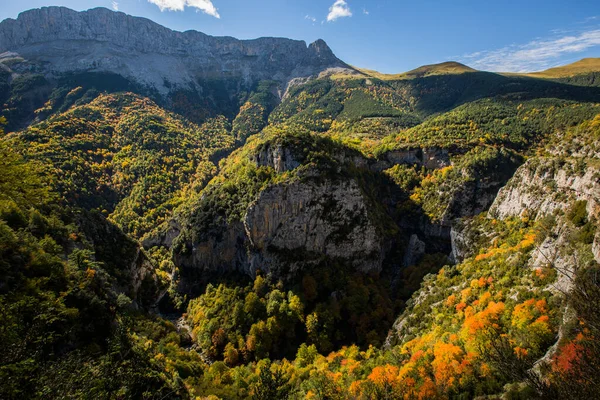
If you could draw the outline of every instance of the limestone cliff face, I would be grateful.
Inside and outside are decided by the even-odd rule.
[[[373,170],[381,171],[389,168],[395,165],[413,165],[422,166],[429,169],[440,169],[451,165],[450,155],[449,150],[435,147],[427,148],[415,148],[389,151],[383,155],[381,160],[373,165]]]
[[[543,157],[534,157],[518,168],[511,180],[499,192],[487,214],[487,218],[502,219],[514,217],[527,217],[533,220],[538,220],[546,216],[553,215],[542,240],[527,255],[523,267],[533,270],[549,267],[556,269],[557,280],[544,289],[556,293],[567,293],[572,289],[574,276],[577,270],[588,262],[582,255],[588,251],[576,238],[577,229],[569,218],[569,212],[577,201],[585,200],[587,221],[596,221],[600,213],[600,171],[598,167],[597,151],[579,153],[569,152],[570,157],[555,156],[549,152]],[[457,264],[469,257],[473,257],[481,248],[481,243],[489,244],[493,239],[495,234],[475,219],[467,219],[454,223],[451,231],[452,255]],[[410,307],[394,324],[386,343],[388,347],[395,343],[402,343],[412,338]],[[424,284],[410,301],[411,307],[418,305],[435,296],[440,296],[433,278],[430,284]],[[596,261],[600,263],[600,232],[597,228],[591,246],[592,254]],[[553,355],[556,347],[551,347],[545,357],[549,358]]]
[[[326,180],[322,182],[297,182],[273,186],[262,192],[257,200],[248,209],[243,223],[250,247],[250,266],[252,270],[261,269],[281,270],[288,267],[291,272],[309,263],[318,261],[325,257],[341,260],[364,272],[380,270],[383,259],[383,249],[382,240],[369,216],[367,204],[359,186],[354,180],[336,181]]]
[[[380,273],[384,267],[384,261],[397,237],[397,227],[387,214],[388,209],[373,197],[378,193],[368,177],[374,177],[368,160],[355,151],[347,150],[325,139],[306,134],[285,136],[275,135],[266,139],[256,139],[234,154],[235,164],[224,162],[219,176],[185,207],[186,211],[179,214],[179,220],[170,224],[169,230],[147,243],[169,246],[173,243],[173,261],[180,271],[179,290],[192,293],[214,275],[242,274],[253,277],[258,270],[284,280],[294,280],[305,270],[325,265],[337,265],[345,270]]]
[[[257,166],[265,166],[273,168],[278,173],[292,170],[300,166],[300,162],[296,158],[290,148],[285,147],[280,144],[276,145],[268,145],[263,148],[252,156],[251,159]]]
[[[176,32],[148,20],[101,8],[78,12],[62,7],[45,7],[22,12],[17,19],[7,19],[0,23],[0,53],[10,52],[33,63],[43,72],[50,76],[68,72],[109,72],[118,74],[166,93],[174,86],[198,85],[198,80],[207,80],[234,77],[249,85],[264,79],[279,81],[284,87],[291,79],[316,75],[330,68],[351,68],[336,58],[324,41],[320,40],[308,46],[302,41],[277,38],[263,38],[252,40],[239,40],[229,37],[213,37],[196,31]]]
[[[300,270],[323,261],[338,261],[364,272],[381,271],[384,255],[384,239],[372,221],[367,200],[355,180],[308,180],[285,182],[268,187],[247,207],[242,221],[224,224],[202,233],[196,238],[187,237],[182,251],[175,251],[174,262],[180,267],[183,279],[179,289],[193,292],[193,286],[201,281],[202,275],[223,274],[238,272],[252,276],[259,270],[285,279]]]
[[[572,207],[575,201],[585,200],[587,217],[597,219],[600,215],[600,170],[595,162],[591,162],[594,158],[594,154],[585,154],[584,156],[563,160],[551,156],[530,160],[519,169],[509,184],[501,190],[489,212],[489,217],[500,218],[526,215],[531,218],[538,219],[558,211],[566,212]],[[569,290],[572,283],[569,277],[574,274],[578,261],[577,253],[572,250],[569,224],[564,216],[559,218],[551,233],[532,253],[530,264],[531,268],[539,268],[551,264],[559,272],[556,286],[565,292]],[[600,262],[600,231],[597,231],[592,244],[592,253],[597,262]]]
[[[575,201],[582,200],[587,201],[586,210],[589,218],[598,217],[600,213],[600,170],[592,163],[581,163],[585,157],[564,160],[551,156],[532,158],[519,168],[509,182],[498,192],[487,214],[489,218],[501,219],[526,216],[532,219],[538,219],[558,211],[568,211]],[[540,267],[545,263],[552,262],[560,268],[573,260],[561,258],[561,249],[568,246],[568,239],[565,235],[565,222],[561,219],[552,235],[547,238],[534,253],[532,260],[532,267]],[[469,220],[453,224],[451,231],[452,257],[457,263],[470,256],[478,249],[472,246]],[[600,261],[600,235],[597,233],[593,246],[594,257]]]
[[[561,161],[552,157],[548,158],[540,158],[529,161],[519,169],[509,184],[500,191],[489,212],[494,218],[502,218],[527,214],[531,217],[538,217],[552,213],[556,209],[564,209],[575,200],[588,200],[588,213],[597,213],[600,205],[600,170],[591,164],[581,168],[576,161]]]

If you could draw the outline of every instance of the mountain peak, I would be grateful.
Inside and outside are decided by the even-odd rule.
[[[442,62],[442,63],[426,65],[417,68],[413,70],[407,72],[402,74],[409,78],[417,78],[435,75],[457,74],[469,72],[476,72],[476,70],[461,63],[453,61]]]
[[[446,75],[459,74],[471,72],[477,72],[477,70],[455,61],[448,61],[436,64],[425,65],[404,73],[396,74],[383,74],[379,72],[370,70],[362,69],[360,71],[370,76],[380,79],[387,80],[391,80],[414,79],[437,75]]]

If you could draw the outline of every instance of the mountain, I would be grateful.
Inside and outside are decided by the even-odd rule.
[[[276,38],[264,38],[243,41],[228,37],[212,37],[196,31],[176,32],[143,18],[139,18],[101,8],[78,12],[62,7],[45,7],[21,13],[16,20],[8,19],[0,23],[0,50],[3,67],[2,74],[11,80],[17,79],[27,72],[35,74],[31,79],[38,79],[36,93],[27,99],[29,104],[18,107],[29,121],[34,117],[31,113],[43,104],[40,95],[47,95],[57,86],[63,86],[66,82],[73,87],[87,85],[90,81],[100,83],[104,89],[129,88],[151,96],[156,100],[173,105],[180,110],[198,108],[194,103],[203,103],[203,108],[187,115],[198,123],[207,114],[226,114],[235,116],[240,106],[239,102],[262,81],[273,81],[272,92],[279,98],[283,95],[290,81],[316,76],[322,73],[346,71],[353,74],[353,70],[336,57],[324,41],[319,40],[307,46],[305,42]],[[17,123],[15,116],[9,119],[11,124]]]
[[[595,398],[600,391],[597,381],[600,238],[599,221],[600,96],[594,59],[537,74],[500,74],[478,71],[454,62],[424,66],[397,76],[350,67],[336,58],[326,44],[270,38],[245,41],[170,30],[152,22],[101,8],[80,12],[48,6],[0,23],[0,125],[6,128],[0,135],[0,344],[0,398],[434,398]]]
[[[528,75],[534,76],[552,78],[563,78],[595,72],[600,72],[600,58],[586,58],[568,65],[551,68],[544,71],[532,73]]]
[[[421,78],[429,76],[451,74],[459,74],[469,72],[476,72],[476,70],[457,62],[450,61],[436,64],[422,66],[413,70],[399,74],[381,74],[376,71],[364,70],[360,70],[368,75],[384,80],[412,79],[417,78]]]
[[[243,41],[228,37],[212,37],[196,31],[178,32],[172,31],[144,18],[139,18],[101,8],[80,12],[61,7],[46,7],[21,13],[16,20],[7,19],[0,26],[0,52],[12,52],[11,57],[21,57],[35,64],[51,64],[50,70],[43,72],[55,74],[90,72],[114,72],[155,89],[164,94],[172,90],[172,86],[197,87],[201,81],[227,78],[239,80],[242,85],[250,86],[260,80],[267,79],[274,80],[284,84],[294,78],[315,75],[329,68],[348,68],[345,64],[336,58],[325,42],[319,40],[307,47],[304,42],[275,38],[265,38]]]
[[[600,58],[586,58],[568,65],[551,68],[545,71],[523,74],[526,76],[549,79],[570,84],[588,86],[600,86]]]

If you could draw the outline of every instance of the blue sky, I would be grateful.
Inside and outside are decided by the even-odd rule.
[[[197,30],[216,36],[232,36],[244,39],[265,36],[287,37],[311,42],[321,37],[327,42],[339,58],[353,65],[389,73],[401,72],[426,64],[455,60],[479,69],[495,71],[533,71],[571,62],[586,57],[600,57],[600,4],[598,0],[543,1],[535,0],[474,1],[460,0],[444,1],[398,0],[35,0],[9,1],[0,8],[0,19],[16,17],[20,11],[48,5],[62,5],[79,10],[100,6],[117,9],[129,14],[146,17],[175,30]]]

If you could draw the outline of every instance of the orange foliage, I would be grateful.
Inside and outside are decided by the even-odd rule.
[[[488,326],[495,326],[495,322],[499,318],[500,314],[504,311],[505,307],[504,303],[498,301],[498,303],[491,301],[483,311],[477,313],[473,312],[472,306],[465,310],[465,319],[462,330],[463,337],[468,337],[475,334],[482,329]]]
[[[456,296],[453,294],[449,296],[446,301],[446,305],[451,307],[455,303],[456,299]]]
[[[387,364],[388,365],[375,367],[371,373],[367,378],[374,383],[379,386],[394,386],[400,383],[399,376],[399,368],[395,366]]]
[[[524,348],[520,347],[515,347],[514,351],[518,358],[523,358],[527,356],[528,354],[528,350]]]
[[[443,387],[451,387],[455,384],[455,379],[464,372],[464,366],[461,362],[463,352],[461,348],[455,345],[446,343],[436,343],[434,347],[434,359],[432,363],[436,385]]]
[[[571,341],[563,347],[558,355],[555,359],[554,370],[564,373],[572,370],[574,365],[576,365],[580,357],[583,350],[583,346],[577,343],[577,341]]]
[[[86,271],[86,278],[90,280],[91,280],[95,277],[96,271],[96,270],[89,268]]]
[[[421,386],[420,389],[418,393],[418,399],[421,400],[426,400],[434,398],[436,398],[437,393],[436,392],[436,387],[434,383],[431,379],[428,378],[427,377]]]
[[[548,324],[549,320],[548,315],[539,315],[548,312],[547,303],[545,299],[538,300],[530,299],[522,303],[515,306],[512,315],[511,324],[520,329],[524,328],[534,320],[538,323],[543,324]]]

